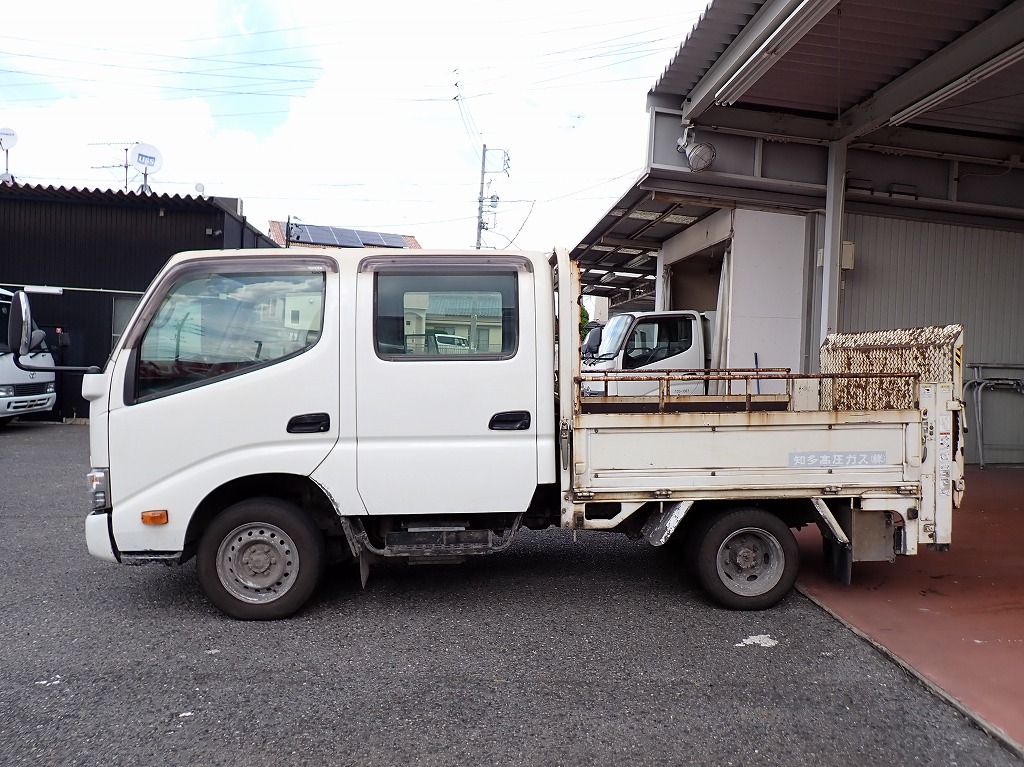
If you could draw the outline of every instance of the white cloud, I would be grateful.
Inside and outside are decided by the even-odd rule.
[[[0,86],[0,126],[16,130],[20,140],[10,154],[11,171],[21,182],[97,188],[124,187],[124,145],[140,140],[160,148],[165,165],[149,182],[156,192],[193,195],[197,181],[212,195],[243,198],[249,221],[265,231],[267,219],[297,216],[309,222],[410,233],[427,246],[471,246],[475,240],[481,145],[510,153],[509,174],[488,173],[489,191],[501,198],[484,244],[502,248],[520,230],[517,247],[573,246],[629,185],[642,164],[647,130],[645,95],[689,30],[705,3],[654,0],[633,13],[618,3],[569,3],[553,8],[536,0],[473,2],[365,4],[357,11],[346,5],[188,0],[161,7],[119,1],[85,5],[70,2],[21,4],[0,32],[0,67],[9,72]],[[129,189],[142,183],[131,170]],[[500,152],[488,157],[497,166]]]

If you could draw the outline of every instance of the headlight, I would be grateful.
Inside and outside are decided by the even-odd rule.
[[[87,475],[87,481],[89,490],[91,505],[92,509],[103,509],[108,507],[108,490],[109,486],[107,469],[93,469]]]
[[[50,382],[46,384],[45,393],[48,394],[55,393],[55,382]]]
[[[0,385],[0,397],[14,397],[14,385]]]

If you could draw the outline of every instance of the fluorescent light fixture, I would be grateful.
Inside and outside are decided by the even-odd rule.
[[[1024,59],[1024,43],[1019,43],[983,64],[891,117],[887,124],[891,126],[899,126],[933,109],[940,104],[969,89],[976,84]]]
[[[63,288],[59,287],[35,285],[26,285],[24,288],[24,292],[30,294],[61,295],[63,295]]]
[[[618,275],[614,272],[607,272],[601,277],[599,281],[606,284],[611,282],[615,280]]]
[[[735,102],[838,4],[839,0],[804,0],[795,9],[739,68],[715,94],[715,104],[730,105]]]
[[[627,268],[636,268],[646,263],[652,257],[646,254],[642,254],[637,256],[631,260],[627,262],[624,266]]]

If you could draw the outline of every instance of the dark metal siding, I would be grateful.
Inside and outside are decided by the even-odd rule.
[[[56,189],[0,187],[0,285],[48,285],[97,291],[136,291],[141,293],[170,256],[184,250],[275,246],[268,238],[211,201]],[[46,331],[56,359],[64,365],[104,365],[112,344],[113,293],[66,290],[62,296],[36,295],[32,297],[34,320]],[[58,375],[58,411],[49,417],[85,417],[89,409],[81,396],[81,375]],[[69,333],[70,347],[58,348],[57,327]]]

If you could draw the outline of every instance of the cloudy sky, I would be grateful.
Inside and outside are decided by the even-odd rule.
[[[0,126],[18,134],[9,154],[9,171],[20,183],[89,188],[138,190],[143,180],[134,168],[124,169],[127,146],[140,141],[159,148],[164,166],[148,180],[153,192],[194,196],[199,183],[208,195],[242,198],[247,219],[264,232],[270,219],[297,218],[304,222],[415,235],[425,247],[472,247],[475,243],[482,146],[487,145],[486,197],[498,196],[496,208],[487,207],[484,247],[539,249],[574,245],[618,199],[642,169],[647,132],[646,95],[704,9],[706,0],[650,0],[644,3],[518,0],[350,3],[180,0],[170,3],[111,0],[24,0],[5,8],[0,27]]]

